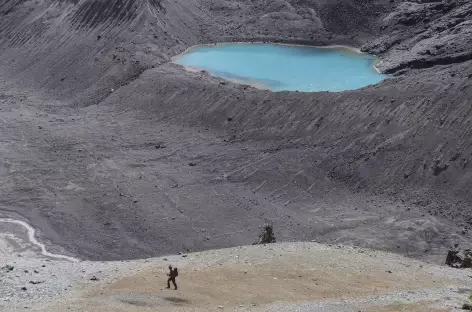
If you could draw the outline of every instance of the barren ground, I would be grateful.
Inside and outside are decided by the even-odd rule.
[[[467,301],[472,289],[472,282],[467,271],[437,266],[391,254],[360,248],[355,248],[338,245],[328,246],[315,243],[286,243],[263,246],[247,246],[180,255],[140,260],[113,262],[73,262],[42,256],[28,240],[19,227],[10,227],[8,236],[1,236],[1,262],[15,266],[12,271],[2,270],[2,283],[0,287],[0,306],[3,311],[35,311],[39,312],[86,311],[128,312],[133,311],[217,311],[221,310],[240,311],[452,311]],[[179,267],[178,290],[165,289],[167,267],[169,264]],[[98,281],[90,280],[94,275]]]
[[[381,249],[442,264],[446,248],[457,242],[468,248],[471,194],[471,74],[472,3],[464,0],[423,2],[346,0],[324,1],[126,0],[2,0],[0,6],[0,216],[29,222],[37,231],[38,237],[53,251],[88,260],[111,260],[134,259],[253,243],[265,218],[274,221],[278,241],[315,241]],[[382,57],[379,67],[395,77],[378,85],[348,92],[332,93],[271,92],[223,81],[201,72],[187,72],[170,59],[192,45],[227,41],[269,41],[318,45],[347,44]]]

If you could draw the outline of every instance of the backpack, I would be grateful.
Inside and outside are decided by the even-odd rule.
[[[176,267],[174,270],[174,277],[177,277],[178,275],[178,271]]]

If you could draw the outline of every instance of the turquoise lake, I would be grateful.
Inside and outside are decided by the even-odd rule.
[[[310,92],[317,91],[340,91],[357,89],[372,84],[376,84],[389,76],[376,72],[373,66],[376,60],[373,56],[358,53],[340,48],[323,48],[267,44],[223,44],[221,45],[203,46],[194,48],[177,58],[175,62],[185,66],[207,71],[213,75],[239,82],[253,85],[275,91],[281,91],[285,90]]]

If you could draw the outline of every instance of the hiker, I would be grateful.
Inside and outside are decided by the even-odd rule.
[[[178,271],[177,268],[172,268],[171,264],[170,266],[169,264],[169,273],[167,274],[169,278],[168,279],[167,284],[167,288],[170,289],[170,284],[171,280],[174,286],[174,289],[177,290],[177,285],[175,279],[178,275]]]
[[[453,248],[452,248],[448,251],[446,261],[446,265],[453,267],[457,264],[460,266],[462,264],[462,260],[459,255],[458,257],[459,250],[458,245],[459,247],[459,244],[455,244]]]
[[[464,258],[461,265],[461,268],[471,268],[472,266],[472,251],[470,249],[466,249],[464,252]]]
[[[273,224],[268,222],[266,222],[263,227],[260,236],[259,234],[259,238],[258,242],[254,243],[254,245],[256,244],[260,244],[275,243],[276,241],[273,231]]]

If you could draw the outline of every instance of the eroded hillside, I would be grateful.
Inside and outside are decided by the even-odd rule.
[[[190,1],[4,0],[0,2],[0,47],[2,168],[1,213],[28,220],[41,231],[42,238],[73,254],[92,259],[122,259],[251,243],[263,219],[273,219],[281,240],[306,240],[333,241],[379,248],[426,258],[442,257],[442,250],[455,241],[468,242],[468,225],[470,221],[470,99],[472,94],[470,63],[471,8],[467,1],[416,2],[396,1],[240,1],[194,0]],[[395,73],[395,77],[379,85],[345,93],[274,93],[222,82],[203,73],[191,73],[170,62],[170,58],[195,44],[228,41],[266,41],[293,43],[354,45],[383,57],[382,69]]]

